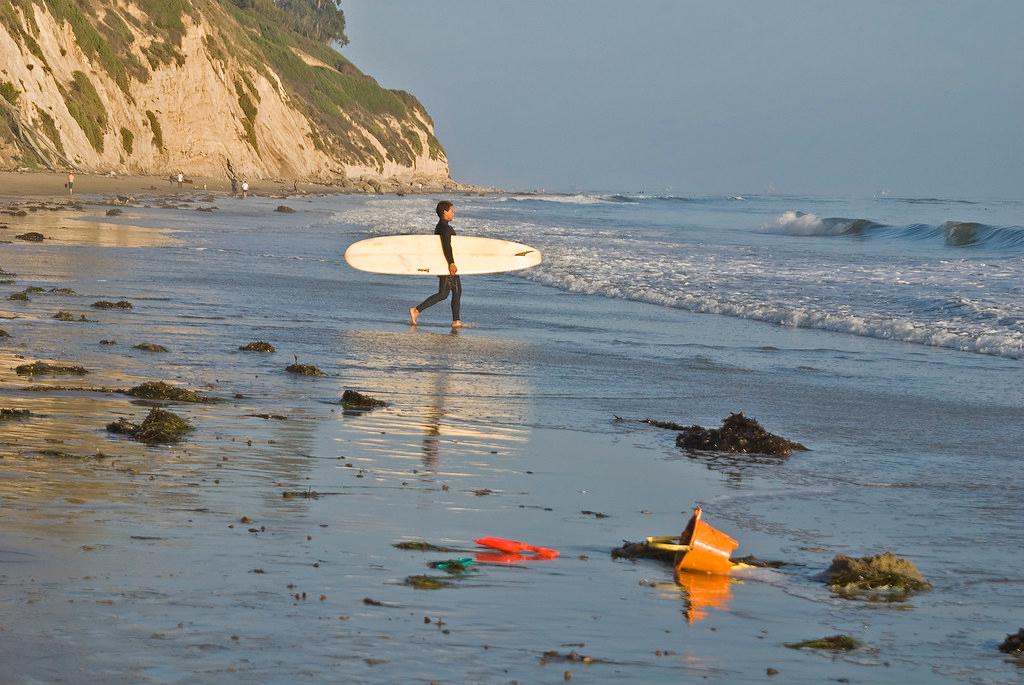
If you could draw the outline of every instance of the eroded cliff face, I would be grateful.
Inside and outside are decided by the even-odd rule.
[[[0,0],[0,166],[162,175],[178,171],[205,176],[232,175],[330,182],[360,177],[441,180],[449,178],[447,159],[433,132],[432,120],[417,100],[407,93],[384,89],[335,51],[287,30],[272,0],[258,0],[244,9],[231,0]]]

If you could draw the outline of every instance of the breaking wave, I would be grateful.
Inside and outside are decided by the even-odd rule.
[[[849,236],[941,241],[945,246],[955,248],[974,247],[1010,251],[1024,251],[1024,226],[994,226],[977,222],[948,221],[941,225],[913,224],[902,226],[891,226],[866,218],[820,217],[812,213],[790,210],[777,217],[773,224],[763,227],[768,232],[797,236],[821,236],[830,237]]]

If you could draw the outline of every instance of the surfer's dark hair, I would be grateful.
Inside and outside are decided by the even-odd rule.
[[[443,214],[455,206],[452,202],[445,200],[438,203],[436,207],[436,212],[439,218],[443,218]]]

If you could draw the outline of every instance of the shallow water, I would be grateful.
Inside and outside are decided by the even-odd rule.
[[[429,230],[430,199],[337,197],[287,201],[298,213],[274,214],[278,200],[218,201],[219,211],[128,209],[122,217],[56,221],[82,224],[79,242],[0,245],[0,266],[19,275],[10,293],[31,285],[75,288],[79,296],[33,295],[30,302],[5,302],[4,370],[37,359],[72,360],[89,368],[88,376],[28,379],[0,371],[0,406],[30,408],[37,417],[0,424],[0,629],[0,660],[16,682],[317,682],[329,679],[357,682],[562,682],[566,669],[589,682],[761,682],[770,666],[791,682],[1016,682],[1023,672],[995,649],[1004,636],[1019,629],[1024,580],[1014,565],[1023,539],[1024,497],[1017,473],[1024,441],[1020,359],[749,321],[587,292],[538,274],[465,278],[464,316],[472,327],[450,334],[445,304],[428,311],[418,331],[404,324],[405,309],[433,288],[430,281],[359,274],[342,265],[341,254],[348,243],[422,214],[417,230]],[[742,542],[738,553],[791,562],[781,569],[745,571],[728,584],[675,586],[670,570],[654,562],[611,561],[608,552],[622,540],[677,533],[698,502],[710,522]],[[122,414],[141,418],[148,408],[119,393],[28,390],[30,385],[123,388],[145,380],[170,380],[224,399],[222,404],[171,407],[198,427],[180,446],[148,448],[109,434],[102,427]],[[647,417],[710,425],[739,410],[812,449],[781,463],[699,458],[676,449],[673,434],[634,421]],[[903,606],[833,599],[817,577],[836,553],[868,554],[890,549],[912,559],[936,587]],[[458,555],[398,551],[391,543],[418,537],[473,553],[472,539],[486,534],[521,539],[561,550],[559,560],[478,567],[450,588],[425,592],[401,584],[431,561]],[[494,223],[528,224],[548,254],[547,274],[572,271],[571,248],[593,221],[567,218],[574,205],[467,198],[466,233],[490,206]],[[838,657],[785,649],[782,644],[840,632],[863,639],[866,649]],[[365,414],[343,412],[336,400],[347,387],[387,400],[391,406]],[[114,246],[101,237],[111,230],[153,233],[173,236],[173,243]],[[326,371],[324,378],[293,377],[282,370],[295,356]],[[595,664],[544,662],[546,650],[592,655]],[[275,354],[239,353],[238,346],[260,338],[276,345]],[[132,301],[129,312],[93,310],[98,299]],[[85,314],[94,322],[53,321],[57,308]],[[139,341],[164,344],[165,355],[131,349]],[[281,494],[309,489],[321,496],[285,498]],[[696,211],[695,225],[719,209]]]

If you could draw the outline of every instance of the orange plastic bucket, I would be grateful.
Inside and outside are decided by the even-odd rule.
[[[680,537],[680,545],[689,546],[689,550],[681,550],[676,553],[674,564],[677,574],[687,571],[717,574],[728,574],[732,567],[730,559],[731,553],[739,546],[739,542],[701,520],[702,511],[700,507],[695,507],[694,513]]]

